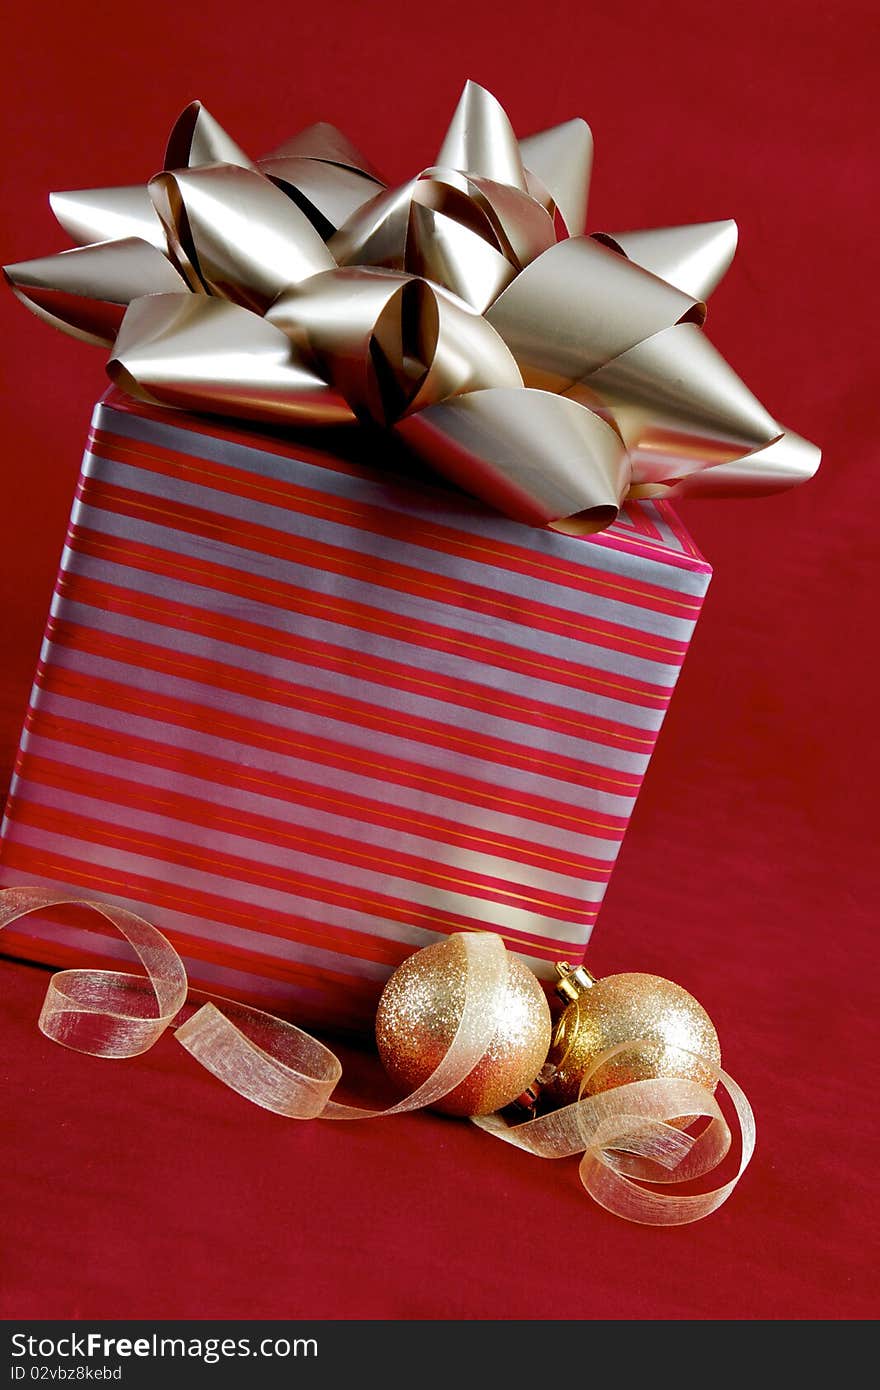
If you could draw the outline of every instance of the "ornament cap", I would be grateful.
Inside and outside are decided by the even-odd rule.
[[[516,1119],[520,1120],[533,1117],[540,1099],[542,1088],[550,1083],[556,1075],[557,1067],[549,1061],[542,1066],[541,1070],[531,1084],[518,1096],[511,1102],[508,1109]]]
[[[570,963],[566,961],[556,962],[555,968],[558,978],[556,986],[556,994],[567,1004],[575,1002],[584,991],[593,987],[597,983],[597,979],[583,964],[573,968]]]

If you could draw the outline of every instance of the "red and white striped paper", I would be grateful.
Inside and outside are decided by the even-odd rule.
[[[4,823],[0,883],[62,886],[141,911],[170,938],[184,958],[193,985],[334,1026],[367,1027],[385,978],[409,952],[455,930],[495,930],[545,979],[558,958],[581,959],[712,573],[667,504],[636,503],[604,534],[586,539],[521,526],[442,486],[112,397],[97,407]],[[51,964],[115,963],[126,949],[89,918],[25,919],[4,949]]]

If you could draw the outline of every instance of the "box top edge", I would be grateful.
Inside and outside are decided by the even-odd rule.
[[[301,436],[291,436],[253,422],[199,415],[169,407],[140,402],[111,384],[96,403],[95,416],[103,409],[141,417],[176,429],[217,439],[230,439],[251,448],[261,448],[277,455],[321,463],[331,454],[344,469],[346,462],[326,446],[340,443],[340,433],[325,429],[319,434],[315,429]],[[670,502],[663,500],[625,502],[617,520],[603,532],[579,535],[553,532],[563,544],[579,548],[585,543],[641,556],[645,559],[711,577],[712,566],[695,544],[688,530]],[[449,491],[443,479],[427,476],[416,479],[425,490]]]

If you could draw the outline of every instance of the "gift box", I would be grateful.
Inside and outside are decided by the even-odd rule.
[[[122,902],[151,919],[181,951],[193,986],[342,1027],[368,1026],[386,976],[411,950],[457,930],[494,930],[545,979],[559,957],[581,960],[709,582],[710,572],[669,503],[629,502],[614,525],[597,536],[569,535],[508,520],[439,481],[381,460],[374,462],[139,405],[117,393],[97,406],[3,827],[1,881],[70,888],[85,898]],[[7,932],[5,949],[38,961],[109,963],[125,957],[126,947],[92,915],[80,925],[70,916],[25,921]]]
[[[671,507],[677,495],[760,493],[797,485],[814,472],[819,452],[768,414],[703,334],[707,299],[731,263],[738,233],[731,220],[634,232],[584,232],[593,136],[579,118],[519,141],[496,98],[468,82],[434,163],[396,189],[333,127],[318,123],[255,162],[198,102],[174,124],[163,169],[144,185],[53,194],[53,208],[76,248],[5,268],[14,291],[33,311],[70,334],[111,348],[108,372],[119,390],[98,405],[3,829],[1,882],[62,887],[141,910],[178,946],[193,985],[341,1028],[369,1027],[384,980],[409,952],[451,932],[495,931],[545,979],[559,958],[582,958],[711,575]],[[58,963],[113,960],[121,950],[91,917],[22,921],[5,933],[6,949]]]

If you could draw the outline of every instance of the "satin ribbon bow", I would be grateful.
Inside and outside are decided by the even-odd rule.
[[[702,333],[706,299],[732,262],[738,230],[731,221],[627,233],[583,235],[593,145],[589,127],[578,118],[518,142],[499,102],[469,81],[434,164],[398,188],[389,188],[341,133],[326,124],[312,126],[254,164],[198,102],[186,109],[172,130],[163,171],[142,186],[52,194],[53,211],[78,248],[5,268],[15,292],[37,314],[77,337],[112,347],[109,376],[136,398],[163,405],[265,422],[315,426],[369,421],[391,430],[453,482],[519,521],[541,525],[578,515],[577,530],[599,530],[612,523],[624,498],[768,492],[806,481],[817,469],[820,451],[770,417]]]

